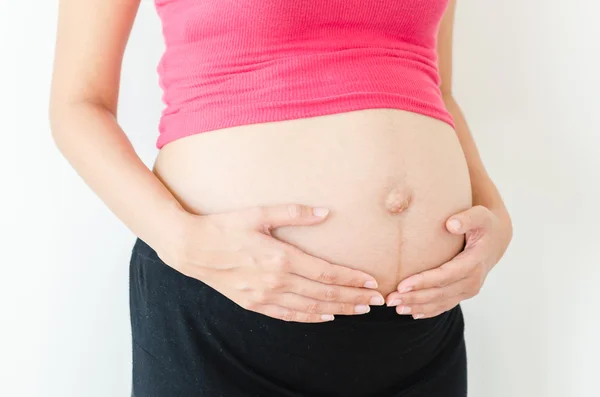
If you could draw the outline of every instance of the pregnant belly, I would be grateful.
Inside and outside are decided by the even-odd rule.
[[[335,263],[365,271],[375,277],[384,296],[396,288],[399,281],[412,274],[436,267],[450,259],[461,250],[464,239],[446,232],[445,222],[449,216],[471,206],[471,189],[467,165],[456,134],[448,124],[422,115],[394,109],[369,109],[323,116],[233,127],[189,136],[172,142],[162,148],[154,165],[154,172],[188,211],[198,214],[216,213],[260,205],[296,203],[330,208],[330,216],[320,225],[284,227],[274,230],[274,236],[311,254]]]

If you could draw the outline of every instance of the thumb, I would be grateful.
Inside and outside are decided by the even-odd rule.
[[[270,230],[274,228],[285,226],[295,226],[310,225],[320,223],[327,217],[329,210],[325,208],[308,206],[297,204],[282,204],[284,205],[267,206],[263,206],[250,209],[253,226],[255,226],[261,230]]]
[[[463,234],[470,230],[487,226],[489,219],[490,211],[486,208],[480,205],[469,208],[469,209],[451,216],[446,223],[446,227],[448,231],[454,234]]]

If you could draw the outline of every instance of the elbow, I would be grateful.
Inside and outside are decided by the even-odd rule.
[[[72,105],[73,101],[68,98],[71,96],[61,92],[53,85],[57,84],[53,82],[47,108],[47,118],[49,125],[52,138],[56,141],[59,135],[63,133],[64,128],[63,127],[65,119],[67,119],[72,110]]]
[[[54,140],[61,139],[63,135],[68,134],[73,120],[83,116],[81,114],[87,114],[91,111],[99,111],[108,113],[116,118],[116,103],[108,105],[106,101],[99,98],[82,95],[62,95],[55,93],[51,93],[47,109],[47,116],[51,133]]]
[[[64,102],[51,99],[47,110],[47,114],[51,137],[59,150],[61,150],[62,144],[69,130],[66,126],[69,119],[73,118],[74,106]]]
[[[54,100],[50,98],[49,104],[47,110],[47,118],[52,136],[55,137],[55,135],[59,121],[63,112],[60,105]]]
[[[57,145],[58,136],[60,133],[60,125],[62,124],[62,120],[65,116],[64,104],[57,103],[57,101],[51,98],[47,110],[47,118],[50,131],[53,140]]]
[[[59,150],[62,151],[63,144],[69,140],[69,135],[74,132],[73,123],[78,118],[78,114],[83,110],[82,105],[87,104],[82,101],[66,101],[62,99],[55,99],[51,98],[47,110],[47,114],[51,137]]]
[[[47,110],[48,121],[52,137],[56,144],[60,146],[61,141],[64,141],[66,136],[74,132],[73,123],[82,117],[81,114],[87,112],[92,107],[96,107],[96,105],[90,101],[86,100],[67,100],[63,98],[51,98]]]

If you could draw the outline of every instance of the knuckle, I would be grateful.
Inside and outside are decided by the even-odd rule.
[[[287,209],[289,217],[289,218],[293,220],[301,218],[303,214],[303,209],[301,205],[297,204],[291,204],[287,206]]]
[[[442,300],[446,299],[447,295],[446,291],[442,288],[441,288],[437,291],[436,296],[436,297],[438,300]]]
[[[367,295],[360,293],[361,294],[357,294],[354,298],[353,303],[363,303],[368,304],[370,301],[371,297]]]
[[[245,256],[245,260],[244,264],[249,267],[253,268],[257,268],[259,266],[259,262],[260,262],[259,258],[253,254],[252,254]]]
[[[324,290],[323,295],[324,300],[329,301],[333,301],[337,300],[339,295],[338,291],[334,288],[328,288]]]
[[[284,252],[277,252],[271,256],[268,262],[273,271],[283,273],[281,272],[285,272],[289,269],[290,261],[289,256]]]
[[[254,295],[254,302],[262,304],[268,303],[270,300],[270,295],[268,291],[266,290],[257,290]]]
[[[289,322],[294,321],[297,315],[295,311],[291,310],[287,310],[282,313],[280,318],[284,321]]]
[[[317,281],[329,284],[333,284],[337,282],[337,277],[334,273],[327,271],[322,271],[319,275],[317,279]]]
[[[351,276],[346,283],[345,281],[344,283],[345,285],[355,287],[363,288],[364,286],[364,280],[362,277],[356,276]],[[340,282],[342,277],[338,277],[338,282]]]
[[[414,305],[414,304],[410,306],[410,314],[414,315],[425,312],[423,306],[421,305]]]
[[[405,294],[407,295],[402,295],[401,298],[402,305],[409,305],[413,304],[417,302],[416,295],[414,294]]]
[[[285,283],[283,277],[280,273],[270,273],[264,276],[264,278],[265,285],[266,285],[268,289],[273,290],[280,290],[284,287]]]
[[[238,291],[251,291],[253,287],[247,279],[242,279],[232,283],[232,287]]]
[[[306,313],[312,313],[310,314],[320,313],[321,309],[321,305],[317,302],[312,302],[306,305]]]
[[[408,299],[407,302],[408,303],[412,304],[412,305],[424,303],[425,299],[423,298],[423,294],[415,294],[415,295]],[[404,298],[403,301],[404,303]]]
[[[305,322],[310,323],[319,323],[323,322],[323,321],[320,315],[316,314],[308,314],[305,319]]]
[[[295,321],[301,322],[308,323],[316,322],[320,315],[316,314],[304,313],[298,313],[297,317]]]

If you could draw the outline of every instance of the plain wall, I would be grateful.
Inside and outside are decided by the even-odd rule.
[[[590,0],[458,1],[455,35],[454,83],[456,98],[463,109],[487,167],[508,205],[514,221],[514,239],[505,257],[490,274],[480,295],[464,303],[471,397],[591,397],[600,395],[598,383],[600,278],[600,135],[599,126],[600,3]],[[134,237],[105,207],[59,154],[52,141],[46,116],[58,1],[0,0],[0,118],[1,126],[0,263],[0,396],[96,397],[128,396],[130,385],[130,351],[128,305],[128,260]],[[143,0],[126,53],[120,103],[120,122],[148,166],[154,160],[158,118],[162,107],[155,68],[163,48],[159,22],[151,0]]]

